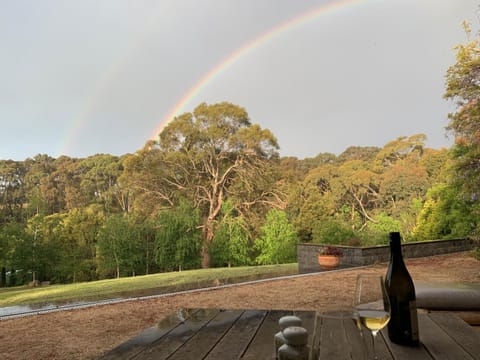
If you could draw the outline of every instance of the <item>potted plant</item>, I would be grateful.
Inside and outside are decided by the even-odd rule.
[[[331,246],[323,247],[318,256],[318,262],[322,269],[329,270],[337,268],[339,264],[340,259],[339,258],[343,256],[343,251],[337,247]]]

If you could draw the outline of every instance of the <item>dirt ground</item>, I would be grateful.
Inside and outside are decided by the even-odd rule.
[[[365,268],[337,271],[259,283],[148,300],[136,301],[54,313],[0,321],[0,358],[5,360],[52,359],[95,359],[145,329],[154,325],[169,313],[179,308],[233,308],[260,309],[325,310],[334,309],[351,301],[353,295],[355,280],[358,273],[372,273],[385,274],[387,265],[380,264]],[[480,283],[480,262],[464,253],[406,260],[406,264],[414,280],[433,281],[456,281]]]

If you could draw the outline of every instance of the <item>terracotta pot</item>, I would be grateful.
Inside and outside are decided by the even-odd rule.
[[[337,268],[339,264],[339,257],[334,255],[318,255],[318,262],[322,269],[327,270],[329,270]]]

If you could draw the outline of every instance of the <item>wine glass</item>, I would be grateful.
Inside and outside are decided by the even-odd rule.
[[[388,295],[385,288],[383,276],[378,275],[372,275],[360,274],[357,278],[354,305],[354,310],[358,322],[372,333],[371,359],[378,359],[375,349],[375,341],[378,331],[386,326],[390,319],[390,304]]]

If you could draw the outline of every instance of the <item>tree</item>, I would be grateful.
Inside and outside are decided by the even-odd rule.
[[[450,157],[447,149],[445,148],[439,149],[439,150],[427,148],[424,153],[419,163],[422,167],[423,166],[428,175],[428,180],[431,187],[434,183],[444,182],[447,175],[447,171],[450,167]]]
[[[312,158],[306,158],[301,161],[304,168],[308,171],[317,167],[328,164],[334,164],[338,163],[338,159],[336,155],[332,153],[319,153],[318,155]]]
[[[46,205],[45,215],[50,215],[63,212],[67,209],[65,198],[68,190],[66,185],[69,181],[70,175],[67,166],[62,166],[58,169],[58,164],[54,159],[47,156],[39,155],[33,159],[36,161],[32,167],[32,172],[36,172],[35,176],[38,181],[38,186],[40,191],[40,195],[44,205]],[[67,160],[63,158],[58,161],[63,165],[65,165],[64,160]]]
[[[425,168],[417,162],[401,161],[391,166],[383,173],[382,180],[380,187],[380,192],[383,202],[383,208],[391,214],[398,216],[406,210],[411,204],[411,201],[416,198],[423,198],[430,185],[428,179],[428,175]]]
[[[370,161],[374,160],[377,155],[381,150],[380,148],[376,147],[371,147],[350,146],[338,156],[338,161],[341,163],[352,160],[359,160]]]
[[[211,247],[212,263],[215,266],[221,266],[228,265],[228,267],[235,266],[249,265],[251,261],[249,254],[251,251],[251,245],[249,239],[249,234],[243,217],[236,212],[232,202],[228,199],[222,206],[222,217],[220,221]]]
[[[55,166],[55,170],[52,175],[53,178],[57,180],[56,182],[64,204],[65,211],[76,209],[85,208],[90,204],[86,194],[82,193],[80,184],[85,172],[84,168],[81,165],[81,160],[76,159],[65,156],[61,156],[55,160],[54,164]]]
[[[80,187],[85,195],[87,195],[90,202],[94,202],[102,205],[106,213],[112,213],[117,211],[121,208],[128,213],[128,207],[125,209],[122,193],[119,188],[118,179],[123,171],[123,167],[120,158],[111,155],[103,154],[98,154],[82,160],[80,165],[83,169],[83,173],[81,179]]]
[[[313,243],[320,244],[336,244],[347,245],[352,239],[356,239],[357,235],[355,231],[341,220],[330,219],[325,221],[316,223],[313,229],[312,233],[313,239]]]
[[[383,168],[394,165],[398,161],[406,159],[408,157],[420,158],[424,151],[426,135],[422,134],[417,134],[410,136],[401,136],[394,140],[387,143],[377,154],[375,158],[375,163],[378,171],[382,171]]]
[[[16,267],[21,264],[17,264],[15,258],[15,254],[16,248],[21,239],[25,237],[25,230],[23,224],[13,221],[10,222],[1,226],[0,227],[0,268],[2,271],[2,275],[4,275],[6,269],[11,269],[12,267]],[[0,286],[6,286],[6,281],[2,277],[2,281],[0,282]],[[23,268],[19,266],[18,269]]]
[[[32,280],[45,280],[62,282],[64,280],[57,270],[63,254],[62,243],[62,224],[64,215],[55,213],[51,215],[36,215],[29,219],[24,237],[17,243],[15,256],[17,268],[32,272]]]
[[[285,212],[277,209],[272,209],[267,214],[266,222],[261,229],[261,237],[257,239],[255,245],[259,253],[255,261],[259,264],[277,264],[293,262],[296,260],[296,251],[297,237],[293,226],[289,223]]]
[[[156,252],[156,263],[162,270],[167,271],[189,269],[198,267],[200,263],[201,234],[200,230],[200,215],[199,210],[195,208],[185,200],[182,199],[179,206],[172,209],[165,210],[160,213],[158,221],[158,228],[156,232],[155,244]]]
[[[18,221],[22,221],[22,213],[24,204],[26,200],[23,184],[24,182],[25,168],[21,162],[10,160],[0,160],[0,223],[7,222],[11,219]]]
[[[51,204],[48,200],[52,200],[45,192],[46,189],[45,184],[46,179],[55,171],[55,159],[45,154],[39,154],[32,158],[26,159],[24,163],[26,168],[26,171],[24,185],[27,199],[26,200],[27,204],[26,208],[27,212],[27,219],[28,219],[36,215],[41,215],[45,216],[51,214]]]
[[[368,223],[367,227],[366,232],[362,238],[362,246],[373,245],[383,245],[388,244],[388,239],[387,234],[390,232],[402,232],[401,223],[397,220],[383,212],[382,212],[376,216],[376,221]]]
[[[98,235],[97,250],[98,272],[102,275],[114,273],[117,278],[124,274],[135,275],[137,269],[143,255],[143,249],[136,226],[130,220],[127,214],[113,214],[108,217],[100,230]]]
[[[337,166],[330,164],[325,164],[311,170],[307,175],[302,182],[293,187],[288,196],[286,211],[288,216],[295,228],[300,241],[304,242],[308,242],[312,241],[312,231],[316,223],[324,221],[335,215],[338,209],[336,204],[339,202],[338,195],[332,191],[338,175],[338,170]]]
[[[478,219],[472,211],[468,203],[464,201],[458,196],[459,190],[454,184],[436,184],[427,192],[427,198],[418,217],[417,224],[414,229],[413,234],[414,238],[419,241],[438,239],[444,239],[462,237],[470,235],[479,224]]]
[[[324,194],[320,193],[315,185],[307,182],[304,186],[298,186],[295,192],[291,193],[288,200],[289,205],[287,206],[286,211],[289,215],[290,219],[296,230],[300,241],[304,242],[308,242],[312,241],[312,231],[316,224],[326,220],[335,214],[335,205],[333,197],[329,193]]]
[[[87,281],[96,279],[96,248],[98,232],[104,221],[104,215],[99,205],[78,209],[74,209],[64,214],[62,224],[62,244],[63,254],[59,268],[64,275],[64,281],[74,282],[83,281]]]
[[[272,204],[277,203],[279,198],[272,190],[272,184],[268,183],[269,161],[278,157],[277,151],[278,147],[277,141],[270,131],[251,124],[247,112],[241,107],[226,102],[211,105],[201,104],[191,113],[186,113],[175,118],[169,124],[160,134],[158,143],[150,142],[146,144],[145,148],[125,161],[126,172],[124,177],[135,190],[137,197],[149,198],[145,204],[150,212],[178,205],[180,198],[188,198],[201,212],[203,237],[202,250],[202,267],[210,267],[210,258],[209,249],[215,235],[215,226],[225,199],[235,195],[231,192],[242,193],[241,200],[235,204],[249,207],[260,202]]]
[[[449,114],[450,121],[447,130],[455,135],[455,144],[452,149],[454,177],[467,201],[473,204],[479,202],[480,174],[480,58],[479,37],[470,40],[471,29],[468,23],[463,23],[469,41],[456,46],[456,63],[447,70],[446,77],[446,90],[444,97],[455,102],[457,111]]]
[[[372,170],[369,163],[361,160],[351,160],[342,164],[338,169],[339,174],[338,181],[339,186],[334,190],[342,195],[342,203],[349,206],[350,222],[354,226],[356,223],[356,217],[358,213],[361,217],[361,228],[365,227],[369,221],[375,221],[372,211],[378,207],[379,191],[379,184],[380,180],[378,174]]]

